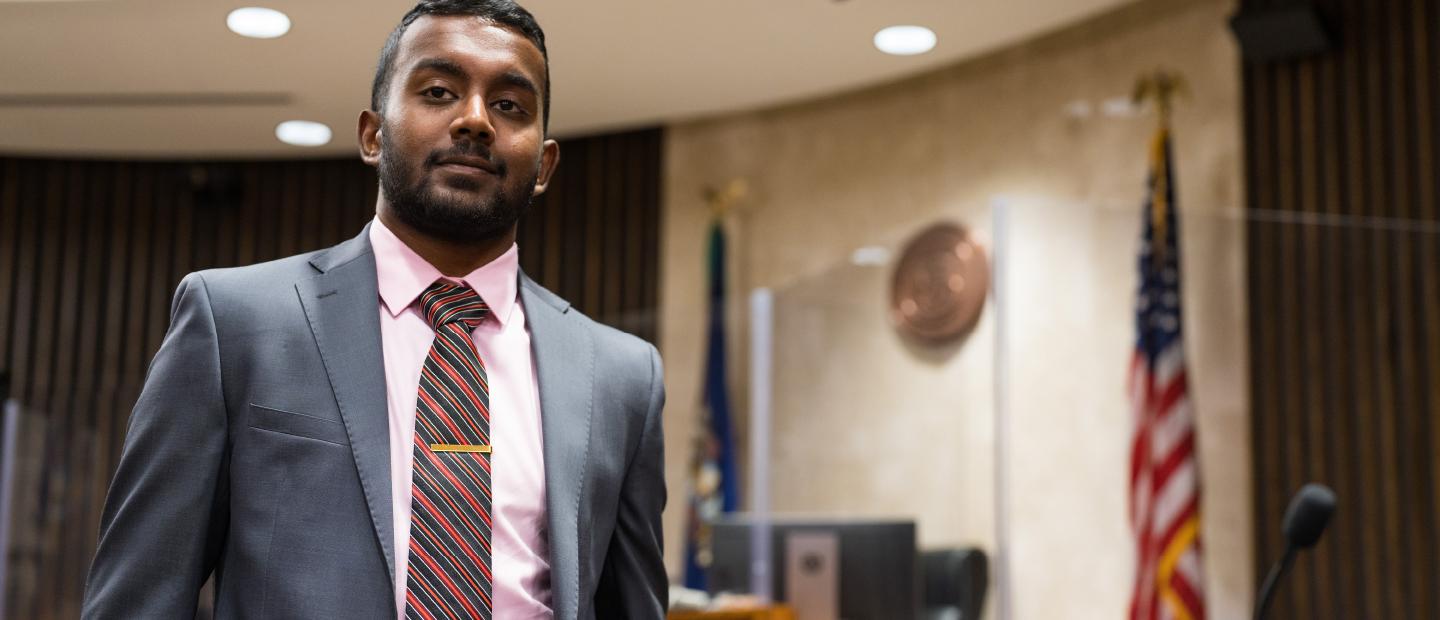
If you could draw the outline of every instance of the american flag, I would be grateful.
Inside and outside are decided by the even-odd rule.
[[[1130,477],[1131,520],[1136,539],[1137,565],[1130,610],[1130,620],[1196,620],[1204,618],[1199,509],[1200,505],[1199,467],[1196,454],[1195,413],[1188,394],[1186,364],[1182,343],[1178,235],[1168,128],[1161,126],[1151,145],[1149,191],[1145,205],[1142,247],[1138,262],[1140,281],[1136,307],[1137,339],[1130,375],[1134,425]]]

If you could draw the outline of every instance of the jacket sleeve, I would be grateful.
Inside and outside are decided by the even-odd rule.
[[[199,591],[216,564],[228,523],[227,418],[220,371],[218,334],[206,284],[201,274],[190,274],[180,283],[172,304],[170,327],[149,369],[145,384],[131,414],[122,454],[108,492],[101,520],[98,548],[88,575],[82,613],[84,619],[135,618],[190,618],[195,614]]]
[[[662,415],[665,398],[660,357],[652,345],[650,350],[651,382],[642,440],[626,472],[619,500],[616,525],[599,581],[595,601],[596,618],[664,619],[668,603],[668,580],[664,565],[661,514],[666,502],[664,473]]]

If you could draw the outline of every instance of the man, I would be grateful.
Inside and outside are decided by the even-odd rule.
[[[659,359],[652,346],[588,319],[517,271],[516,224],[532,196],[542,194],[558,162],[558,145],[545,137],[550,91],[543,33],[530,14],[509,0],[424,0],[406,15],[383,49],[368,110],[358,120],[361,158],[378,169],[381,187],[374,221],[356,238],[326,250],[259,265],[191,274],[178,286],[169,330],[130,419],[125,448],[109,492],[83,610],[85,618],[175,618],[193,615],[199,587],[214,571],[217,614],[221,618],[660,618],[667,598],[659,519],[664,503],[661,414],[664,399]]]

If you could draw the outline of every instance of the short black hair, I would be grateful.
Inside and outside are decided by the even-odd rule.
[[[549,64],[544,33],[532,14],[512,0],[421,0],[406,14],[388,37],[381,52],[372,86],[370,110],[383,115],[383,103],[388,93],[389,82],[394,71],[395,56],[401,39],[410,25],[422,16],[473,16],[516,30],[537,47],[545,61],[545,68],[543,100],[543,126],[547,133],[550,114],[551,89]]]

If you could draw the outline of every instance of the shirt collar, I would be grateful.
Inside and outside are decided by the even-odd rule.
[[[403,242],[376,217],[370,228],[369,237],[376,261],[378,290],[383,304],[392,316],[397,316],[417,300],[427,287],[441,279],[457,283],[457,278],[447,277]],[[518,286],[518,245],[512,244],[502,255],[458,280],[473,289],[490,308],[490,313],[503,327],[516,304]]]

